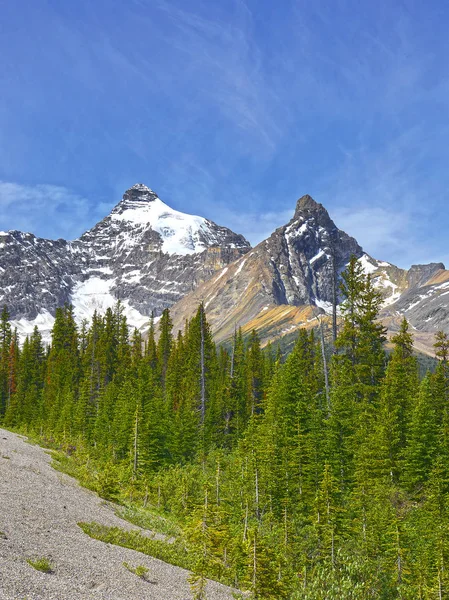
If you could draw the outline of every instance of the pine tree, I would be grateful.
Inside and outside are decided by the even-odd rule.
[[[331,469],[329,465],[325,463],[322,478],[318,491],[316,495],[315,504],[314,527],[316,534],[317,551],[321,560],[335,566],[338,547],[341,534],[341,528],[342,510],[339,500],[339,494],[337,481],[333,477]]]
[[[234,432],[236,441],[240,438],[246,426],[248,419],[245,394],[246,386],[246,359],[245,346],[241,329],[234,332],[229,368],[230,382],[230,404],[231,410],[228,418],[230,422],[229,427],[230,431]]]
[[[214,403],[213,392],[216,388],[215,384],[217,373],[217,362],[216,349],[205,313],[203,304],[200,305],[195,316],[190,322],[187,329],[184,344],[185,362],[183,399],[178,412],[178,417],[185,419],[184,440],[184,452],[189,452],[189,447],[187,443],[192,437],[199,437],[201,450],[205,452],[206,446],[210,443],[213,436],[214,424],[210,419],[211,413],[210,408]]]
[[[262,410],[264,379],[264,361],[259,338],[255,330],[250,333],[246,354],[246,367],[247,389],[247,406],[246,408],[247,418],[251,415],[258,413]]]
[[[4,306],[0,316],[0,419],[2,418],[7,408],[9,397],[9,355],[12,338],[12,332],[10,322],[10,316],[7,307]]]
[[[411,492],[424,484],[431,471],[432,465],[437,452],[438,444],[438,436],[437,417],[434,405],[430,376],[428,375],[421,382],[417,398],[411,410],[409,422],[407,428],[407,444],[404,451],[403,481]]]
[[[339,307],[343,316],[343,323],[337,338],[335,342],[335,346],[339,354],[345,355],[354,366],[356,364],[358,355],[359,331],[358,323],[360,310],[365,282],[365,277],[361,263],[352,255],[346,270],[342,272],[341,277],[340,291],[343,297],[343,301]]]
[[[261,424],[262,434],[265,439],[273,439],[273,456],[269,458],[275,482],[271,492],[276,500],[291,513],[304,511],[306,506],[313,501],[321,474],[324,460],[322,438],[323,420],[327,412],[327,404],[324,398],[324,383],[317,364],[320,353],[316,352],[313,334],[309,336],[306,330],[300,330],[296,344],[286,363],[279,368],[274,377],[272,385],[267,394],[265,405],[265,414]]]
[[[370,275],[365,275],[361,264],[353,255],[347,268],[342,274],[341,292],[343,297],[342,308],[342,323],[340,331],[335,342],[336,353],[331,359],[331,374],[330,412],[327,424],[327,456],[335,477],[340,481],[341,491],[347,490],[352,485],[353,461],[357,445],[357,432],[363,421],[367,403],[373,404],[377,402],[380,382],[384,376],[385,354],[383,348],[385,337],[385,328],[377,321],[381,303],[381,296],[375,289]]]
[[[163,387],[164,389],[165,387],[166,374],[170,355],[172,349],[173,339],[172,331],[173,327],[173,323],[168,309],[165,309],[163,312],[159,322],[159,337],[157,345],[157,357],[160,370],[160,375]]]
[[[385,364],[385,356],[383,345],[386,339],[385,334],[386,330],[384,326],[377,321],[382,301],[382,296],[375,288],[370,274],[365,275],[361,264],[353,255],[347,268],[342,274],[341,293],[343,297],[343,301],[341,305],[342,318],[342,326],[335,342],[339,355],[345,357],[352,364],[354,384],[357,388],[358,396],[374,402],[378,382],[383,378]],[[345,368],[350,368],[348,364]]]
[[[67,415],[67,411],[64,411],[64,402],[73,400],[73,394],[77,394],[80,370],[77,329],[73,312],[73,307],[67,305],[56,310],[55,321],[52,332],[52,343],[47,362],[45,382],[43,412],[43,417],[47,427],[57,432],[64,428],[66,424],[60,419],[61,415]]]
[[[148,362],[152,370],[155,371],[158,367],[157,347],[155,339],[155,334],[154,319],[153,313],[150,320],[150,324],[145,345],[145,350],[144,352],[146,361]]]
[[[435,355],[439,362],[435,371],[431,378],[432,393],[435,401],[434,410],[435,408],[437,422],[441,425],[449,403],[449,339],[446,333],[439,331],[435,337]]]
[[[419,386],[417,361],[413,353],[413,339],[409,331],[408,323],[404,317],[399,331],[391,340],[394,345],[394,349],[386,373],[385,379],[381,387],[377,429],[379,458],[379,476],[389,476],[392,482],[397,482],[399,478],[403,456],[406,444],[408,429],[408,416],[412,406],[414,398]]]
[[[105,389],[107,376],[106,375],[106,362],[103,344],[104,340],[104,325],[103,320],[95,310],[91,324],[90,329],[84,333],[83,350],[80,357],[81,369],[81,374],[79,396],[75,410],[74,421],[75,430],[89,438],[92,432],[95,420],[98,416],[101,392]]]

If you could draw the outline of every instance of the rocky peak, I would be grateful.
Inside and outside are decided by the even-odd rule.
[[[124,194],[122,199],[113,210],[113,213],[122,213],[124,210],[136,208],[146,205],[158,199],[158,197],[156,193],[145,185],[140,183],[137,183],[127,190]]]
[[[126,194],[126,193],[134,190],[142,192],[150,192],[151,194],[152,190],[149,187],[142,183],[136,183],[124,193]]]
[[[407,277],[409,288],[411,288],[422,285],[428,281],[436,273],[441,270],[445,270],[445,265],[442,263],[432,263],[428,264],[422,264],[412,265],[408,272]]]
[[[295,213],[294,217],[302,216],[305,213],[319,213],[323,212],[327,213],[326,209],[324,208],[322,204],[316,202],[310,195],[306,194],[297,201]]]
[[[297,202],[295,212],[293,217],[289,224],[290,227],[294,227],[300,224],[307,224],[313,229],[317,229],[323,234],[325,229],[329,237],[333,239],[338,233],[338,229],[330,217],[326,209],[322,204],[318,203],[309,195],[303,195]]]

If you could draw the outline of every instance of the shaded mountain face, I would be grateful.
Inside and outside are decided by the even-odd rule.
[[[123,198],[106,218],[73,242],[44,240],[31,234],[14,231],[0,233],[0,305],[6,304],[20,332],[28,333],[36,323],[43,330],[51,329],[55,309],[67,302],[73,303],[77,319],[91,318],[95,310],[103,312],[119,299],[123,302],[125,312],[131,325],[141,327],[147,323],[152,311],[157,315],[211,277],[214,272],[246,253],[251,247],[244,237],[201,217],[185,214],[172,209],[161,201],[154,192],[142,184],[137,184],[125,192]]]
[[[233,333],[234,328],[250,323],[266,311],[273,316],[274,328],[278,327],[272,311],[272,307],[288,305],[299,307],[310,306],[315,307],[315,312],[301,312],[308,320],[323,310],[330,310],[332,306],[334,255],[336,274],[344,269],[352,255],[356,255],[368,269],[370,260],[356,240],[337,228],[325,208],[307,195],[298,200],[294,215],[288,224],[277,229],[272,235],[234,263],[229,265],[196,290],[195,297],[204,300],[208,317],[219,339],[224,339]],[[191,315],[193,300],[192,296],[187,296],[172,308],[175,326],[182,327],[186,317]],[[297,313],[288,312],[299,327]],[[284,323],[282,327],[287,330],[292,324]],[[371,269],[377,269],[373,262]]]

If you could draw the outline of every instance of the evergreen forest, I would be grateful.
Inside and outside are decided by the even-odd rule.
[[[165,310],[156,324],[151,320],[148,336],[130,331],[120,304],[77,327],[71,305],[57,309],[50,346],[45,346],[37,329],[20,344],[4,307],[0,324],[0,421],[2,426],[28,435],[58,450],[74,471],[104,498],[158,513],[180,528],[178,546],[188,559],[194,599],[206,599],[205,577],[230,585],[250,599],[449,599],[449,338],[442,332],[435,333],[436,370],[421,377],[413,346],[413,334],[405,318],[386,351],[386,331],[378,319],[382,297],[354,257],[342,275],[340,315],[336,337],[323,321],[314,328],[300,330],[293,350],[286,357],[275,347],[262,348],[256,332],[244,337],[239,329],[226,347],[214,344],[203,303],[182,333],[174,334],[169,310]]]

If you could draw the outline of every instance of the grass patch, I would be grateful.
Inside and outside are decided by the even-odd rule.
[[[139,565],[135,567],[132,567],[129,563],[125,562],[123,562],[123,566],[129,571],[137,576],[142,579],[147,580],[148,576],[149,570],[148,568],[142,565]]]
[[[95,522],[88,523],[79,521],[78,525],[84,532],[92,538],[105,542],[141,552],[170,564],[189,570],[193,570],[195,561],[188,553],[184,545],[177,541],[171,543],[142,536],[140,532],[136,531],[129,531],[116,527],[108,527]]]
[[[181,528],[175,519],[165,514],[160,510],[153,506],[145,508],[135,504],[130,504],[124,500],[120,492],[115,465],[109,464],[101,469],[96,468],[94,462],[80,457],[75,453],[69,455],[65,452],[60,450],[51,450],[53,468],[78,480],[81,486],[95,492],[106,501],[116,503],[115,515],[143,529],[147,529],[172,538],[180,537],[182,533]]]
[[[171,538],[178,538],[181,534],[181,530],[175,521],[161,514],[155,509],[146,509],[128,505],[124,505],[116,510],[116,515],[121,518],[141,528],[153,531],[167,536]]]
[[[30,559],[27,559],[27,563],[36,570],[49,574],[53,571],[52,566],[48,558],[44,557],[42,557],[34,560]]]
[[[56,470],[78,479],[80,475],[80,470],[78,466],[70,456],[68,456],[63,452],[55,450],[51,450],[51,451],[47,453],[51,456],[52,460],[51,466]]]

